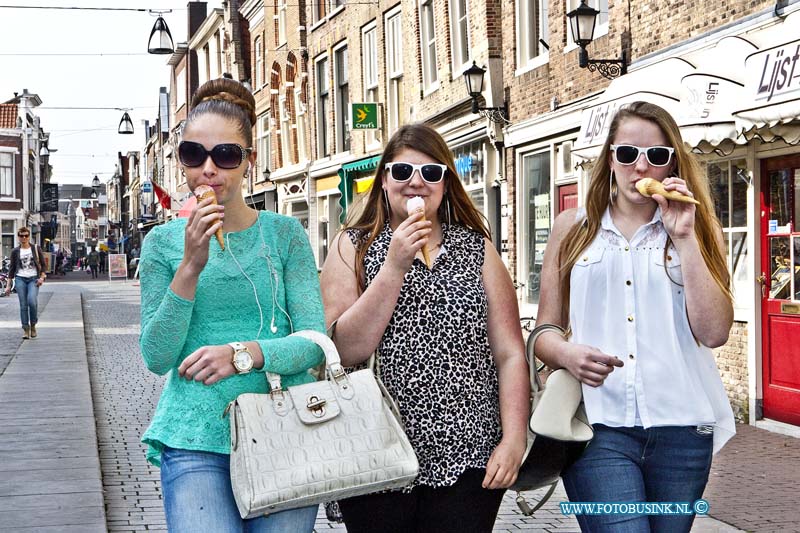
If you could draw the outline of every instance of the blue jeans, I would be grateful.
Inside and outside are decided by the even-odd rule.
[[[610,427],[595,423],[594,437],[578,461],[561,475],[569,498],[573,502],[687,502],[691,504],[702,497],[709,475],[712,457],[713,432],[711,426],[676,426],[644,428]],[[689,532],[695,515],[637,515],[617,514],[613,515],[577,515],[582,531],[625,533],[667,532],[672,533]]]
[[[229,455],[225,454],[175,449],[165,447],[161,455],[161,476],[164,505],[168,529],[172,533],[189,533],[204,532],[227,533],[281,533],[285,532],[310,533],[314,527],[318,506],[305,507],[245,520],[240,517],[231,489],[229,466]]]
[[[20,315],[22,326],[36,325],[38,321],[38,296],[39,288],[36,283],[38,277],[28,277],[16,276],[14,286],[18,295],[20,307]]]

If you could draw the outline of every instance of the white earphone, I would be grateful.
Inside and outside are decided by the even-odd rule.
[[[270,330],[274,335],[279,330],[275,323],[275,308],[279,308],[287,318],[289,322],[291,332],[294,332],[293,324],[291,318],[285,309],[278,303],[277,292],[278,277],[276,271],[269,256],[270,249],[265,242],[261,225],[260,216],[257,221],[260,237],[265,253],[265,258],[267,261],[270,272],[270,283],[273,303]],[[259,339],[264,323],[263,311],[258,296],[255,284],[243,269],[233,253],[229,240],[230,232],[225,234],[226,248],[242,274],[248,281],[251,285],[259,311],[260,321],[259,329],[256,338]]]

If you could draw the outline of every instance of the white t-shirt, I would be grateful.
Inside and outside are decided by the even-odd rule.
[[[714,453],[735,433],[733,413],[716,365],[712,350],[697,343],[691,330],[687,313],[680,258],[674,248],[670,246],[665,262],[664,251],[667,235],[661,220],[661,210],[657,209],[651,221],[638,229],[629,243],[617,229],[608,210],[604,213],[598,235],[578,259],[571,272],[570,319],[574,333],[571,342],[593,346],[624,361],[623,368],[615,368],[600,387],[582,386],[588,421],[614,427],[633,427],[714,425]]]
[[[37,277],[38,274],[33,255],[33,246],[26,248],[20,247],[20,267],[16,273],[17,276],[26,277]]]

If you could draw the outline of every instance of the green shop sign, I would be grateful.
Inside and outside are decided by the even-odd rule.
[[[351,103],[351,119],[352,129],[357,130],[378,129],[378,103]]]

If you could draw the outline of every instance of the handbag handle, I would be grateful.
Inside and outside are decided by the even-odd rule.
[[[344,368],[342,367],[340,357],[333,341],[327,335],[314,330],[303,330],[292,333],[288,336],[304,338],[313,342],[322,349],[325,355],[325,364],[328,375],[335,378],[344,374]],[[276,392],[282,389],[280,375],[266,371],[266,376],[270,388],[270,392]]]
[[[555,324],[546,323],[535,326],[528,339],[526,345],[526,355],[528,359],[529,370],[529,374],[532,396],[542,390],[543,386],[536,367],[534,350],[535,344],[539,336],[544,333],[550,331],[557,331],[560,335],[565,336],[565,329]]]

